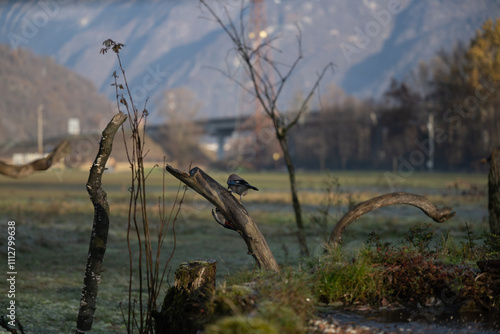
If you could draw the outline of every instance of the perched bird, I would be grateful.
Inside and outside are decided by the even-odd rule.
[[[237,229],[231,221],[227,219],[226,218],[219,209],[220,208],[216,208],[215,212],[212,208],[212,214],[217,223],[218,223],[225,228],[237,231]]]
[[[227,180],[228,188],[229,189],[233,192],[237,193],[240,197],[240,201],[241,201],[241,197],[246,195],[249,189],[252,189],[258,191],[258,188],[255,187],[251,185],[246,181],[242,178],[235,174],[231,174],[228,178]]]

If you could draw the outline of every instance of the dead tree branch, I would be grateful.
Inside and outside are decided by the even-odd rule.
[[[381,207],[397,204],[405,204],[417,207],[436,222],[442,223],[453,217],[455,214],[450,207],[445,207],[439,209],[427,200],[425,197],[413,194],[399,192],[401,193],[391,193],[376,197],[360,203],[342,217],[337,223],[331,233],[329,239],[328,244],[335,247],[340,245],[342,234],[346,227],[365,214]]]
[[[67,155],[71,152],[71,146],[67,141],[63,141],[49,154],[44,158],[38,159],[30,163],[20,166],[11,165],[0,161],[0,173],[9,177],[16,178],[22,178],[26,177],[30,175],[36,171],[44,171],[48,169]]]
[[[87,184],[87,190],[94,207],[94,218],[87,262],[83,285],[79,312],[78,316],[76,333],[81,333],[91,330],[93,322],[96,305],[97,294],[101,276],[101,267],[106,249],[109,226],[109,206],[107,200],[107,194],[102,188],[101,179],[108,159],[111,153],[114,136],[119,128],[125,121],[128,117],[123,113],[119,112],[112,119],[102,133],[98,154],[90,170],[89,177]]]
[[[181,181],[204,197],[218,208],[225,218],[230,220],[247,245],[248,249],[248,254],[252,255],[259,267],[266,270],[279,271],[279,267],[262,234],[255,223],[241,204],[228,190],[204,172],[204,171],[197,167],[192,168],[189,172],[181,171],[167,165],[166,170]]]
[[[490,165],[490,169],[488,177],[488,202],[489,218],[490,232],[497,235],[500,235],[500,147],[492,151],[491,155],[487,160]]]

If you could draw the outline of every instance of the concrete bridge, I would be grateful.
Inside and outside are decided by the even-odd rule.
[[[214,118],[195,121],[199,125],[204,129],[204,133],[216,138],[217,142],[217,160],[224,160],[224,144],[225,138],[229,137],[237,130],[251,130],[255,129],[255,124],[253,120],[253,115],[246,115],[244,116],[234,117]],[[162,141],[161,135],[159,130],[162,129],[168,128],[168,124],[162,125],[149,125],[147,132],[155,141]],[[305,124],[309,125],[316,126],[319,121],[318,117],[318,113],[312,112],[308,112],[305,116],[303,121],[299,122],[300,126]],[[263,115],[262,117],[268,118]]]
[[[219,161],[224,159],[224,142],[226,137],[230,137],[234,131],[241,128],[250,118],[250,116],[242,116],[240,117],[216,118],[205,120],[198,121],[197,124],[201,125],[205,129],[205,133],[212,136],[216,138],[217,142],[217,158]]]
[[[234,117],[216,118],[195,121],[196,123],[202,127],[205,134],[215,137],[217,141],[217,160],[224,160],[224,144],[225,138],[230,137],[237,129],[241,129],[250,120],[251,116],[247,115],[247,116]],[[162,141],[161,129],[162,130],[168,129],[169,124],[164,124],[162,125],[149,125],[147,129],[148,135],[152,137],[156,141]]]

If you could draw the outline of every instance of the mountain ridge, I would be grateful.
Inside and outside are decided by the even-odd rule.
[[[165,90],[186,87],[193,91],[202,104],[198,118],[233,116],[254,110],[246,104],[253,99],[243,95],[233,80],[218,72],[230,69],[238,80],[243,77],[236,67],[235,55],[230,52],[232,46],[228,38],[197,1],[140,1],[136,0],[88,2],[82,0],[61,4],[54,0],[52,12],[43,9],[38,1],[9,1],[0,4],[0,43],[12,44],[8,36],[21,36],[29,21],[37,30],[21,47],[29,47],[37,54],[50,56],[57,62],[75,71],[93,82],[111,101],[115,97],[111,75],[118,67],[115,55],[102,56],[98,52],[103,41],[109,38],[126,45],[121,54],[122,62],[126,70],[130,86],[136,94],[138,106],[142,108],[147,96],[153,122],[163,122],[166,117],[159,112]],[[500,15],[500,4],[492,0],[469,1],[459,0],[454,2],[426,0],[416,1],[407,0],[378,2],[366,0],[351,1],[343,0],[332,2],[328,0],[305,1],[291,0],[267,1],[267,29],[271,37],[278,37],[276,47],[282,51],[277,56],[279,61],[290,61],[297,53],[295,23],[300,27],[304,57],[283,97],[281,109],[286,109],[295,94],[308,89],[323,66],[333,61],[337,66],[335,73],[326,78],[322,85],[324,91],[331,82],[357,97],[380,96],[388,85],[392,77],[401,78],[421,60],[429,60],[439,49],[450,50],[458,41],[467,42],[486,19]],[[340,43],[355,43],[355,28],[364,29],[369,22],[376,21],[372,13],[387,9],[392,4],[400,5],[401,9],[361,53],[353,56],[350,63],[344,58]],[[228,13],[234,17],[240,10],[239,2],[226,1]],[[152,70],[160,78],[154,87],[143,84]],[[224,15],[223,9],[217,8],[219,14]]]

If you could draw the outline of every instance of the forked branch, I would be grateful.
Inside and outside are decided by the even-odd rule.
[[[279,271],[279,267],[262,234],[255,223],[241,204],[228,190],[204,172],[204,171],[197,167],[192,168],[189,172],[178,170],[167,164],[166,170],[181,181],[201,195],[218,208],[224,217],[231,221],[236,230],[244,240],[248,248],[248,254],[252,255],[259,267],[266,270]]]
[[[340,245],[342,234],[346,227],[365,214],[381,207],[397,204],[405,204],[417,207],[436,222],[442,223],[453,217],[456,214],[448,207],[438,208],[422,196],[408,193],[398,192],[400,193],[391,193],[376,197],[358,204],[338,221],[331,233],[328,244],[335,247]]]

